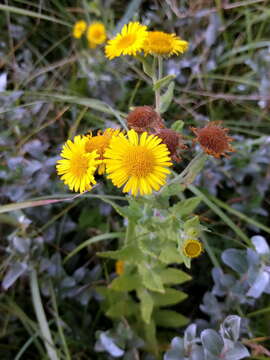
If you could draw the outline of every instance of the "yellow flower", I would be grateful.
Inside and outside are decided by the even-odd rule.
[[[91,48],[95,48],[96,46],[101,44],[105,42],[107,36],[106,35],[106,30],[104,25],[100,22],[95,22],[91,24],[90,24],[87,30],[87,38],[89,45]]]
[[[63,146],[61,154],[62,159],[57,162],[57,172],[61,177],[65,184],[68,185],[69,189],[81,193],[92,188],[92,184],[95,184],[96,182],[93,175],[97,168],[100,162],[98,159],[97,161],[98,155],[97,151],[93,151],[88,153],[85,150],[85,144],[88,138],[79,136],[74,137],[74,142],[68,140]]]
[[[78,21],[74,24],[73,29],[73,37],[77,39],[81,38],[81,37],[86,30],[87,27],[87,23],[83,20],[79,20],[81,21]]]
[[[105,173],[105,165],[104,158],[103,156],[105,151],[108,147],[111,140],[112,136],[117,135],[118,135],[120,131],[121,130],[117,129],[108,128],[102,133],[100,130],[96,136],[92,136],[92,132],[88,135],[87,136],[87,140],[85,144],[85,148],[86,152],[91,152],[95,150],[96,150],[99,156],[99,160],[101,160],[101,162],[98,168],[98,173],[101,175]]]
[[[200,256],[203,251],[203,247],[202,243],[198,240],[194,239],[187,239],[184,244],[182,248],[184,255],[190,258],[195,258],[199,256]]]
[[[117,262],[116,260],[115,266],[115,270],[116,274],[120,276],[121,275],[124,273],[124,261],[118,260]]]
[[[188,42],[173,34],[166,33],[161,31],[149,31],[146,39],[144,43],[143,49],[146,55],[150,54],[155,55],[165,56],[178,55],[183,53],[187,50],[188,46]]]
[[[153,135],[148,135],[145,131],[140,137],[133,129],[127,132],[127,137],[121,133],[117,136],[113,137],[108,148],[104,154],[108,176],[112,181],[115,186],[120,187],[125,184],[122,192],[131,192],[132,195],[136,195],[139,193],[143,195],[151,194],[153,190],[158,191],[162,185],[166,183],[166,174],[171,173],[167,167],[172,165],[168,150],[165,144],[161,144],[161,139]]]
[[[138,22],[130,22],[123,27],[120,33],[117,34],[116,37],[108,41],[105,50],[106,57],[110,59],[110,60],[116,57],[123,55],[131,55],[135,56],[138,52],[142,50],[144,42],[147,36],[147,27],[143,25]]]

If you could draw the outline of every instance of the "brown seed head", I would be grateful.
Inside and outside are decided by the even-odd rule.
[[[180,158],[182,157],[178,156],[178,152],[180,149],[184,149],[188,148],[183,144],[182,136],[177,132],[173,130],[169,129],[165,128],[167,129],[160,129],[154,134],[161,138],[163,143],[167,145],[169,151],[171,156],[174,161],[178,162],[182,159]]]
[[[199,143],[204,151],[204,152],[217,158],[220,158],[220,155],[227,156],[226,152],[231,152],[235,151],[229,143],[234,140],[227,135],[229,129],[223,127],[217,122],[213,122],[208,124],[204,127],[200,129],[192,127],[191,129],[197,137],[193,141]]]
[[[139,106],[141,107],[137,107],[132,111],[128,114],[127,121],[128,126],[130,129],[134,129],[136,132],[141,133],[145,131],[149,131],[165,127],[161,118],[157,112],[150,106]]]

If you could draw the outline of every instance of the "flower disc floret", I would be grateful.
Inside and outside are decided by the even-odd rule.
[[[104,24],[100,22],[94,22],[88,26],[87,33],[88,34],[86,34],[89,45],[91,48],[95,48],[96,46],[104,43],[106,39],[106,30]]]
[[[79,136],[74,137],[74,142],[68,140],[64,145],[62,149],[61,155],[62,159],[58,161],[56,166],[58,175],[60,175],[65,184],[69,187],[70,190],[81,193],[92,188],[92,185],[96,183],[94,177],[94,173],[100,163],[98,159],[99,156],[96,150],[87,153],[85,150],[85,144],[88,138]]]
[[[161,144],[161,139],[153,135],[148,135],[145,131],[140,137],[133,129],[127,132],[127,136],[121,134],[112,138],[109,148],[105,152],[104,156],[106,160],[106,169],[108,174],[108,178],[111,179],[114,185],[120,188],[124,185],[123,192],[129,192],[135,196],[139,193],[142,195],[152,194],[153,190],[158,191],[166,182],[166,178],[170,171],[168,167],[172,165],[168,150],[165,144]]]
[[[148,54],[155,55],[166,56],[168,57],[174,55],[178,55],[184,53],[188,48],[188,42],[182,39],[175,34],[166,33],[161,31],[151,31],[147,33],[147,37],[144,43],[143,49],[146,55]]]
[[[80,39],[82,35],[83,35],[86,30],[87,26],[87,24],[84,20],[80,20],[76,22],[73,27],[73,37],[77,39]]]
[[[85,148],[86,152],[91,152],[95,150],[96,150],[99,156],[100,164],[98,167],[98,173],[101,175],[105,173],[105,169],[104,154],[105,151],[108,147],[112,138],[114,135],[118,135],[120,131],[119,129],[118,129],[109,128],[104,131],[105,132],[99,131],[96,136],[93,136],[91,132],[87,137],[87,140],[85,144]]]
[[[195,239],[187,239],[184,244],[182,249],[184,254],[184,255],[190,258],[195,258],[199,256],[200,256],[203,251],[203,247],[201,242],[199,240]]]
[[[129,55],[136,56],[137,53],[142,50],[144,42],[147,36],[147,26],[143,25],[138,22],[131,22],[128,24],[124,25],[120,33],[116,35],[116,37],[108,41],[108,43],[105,48],[105,54],[107,58],[112,59],[119,56],[124,55]]]

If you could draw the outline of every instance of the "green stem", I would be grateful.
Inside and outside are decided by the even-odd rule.
[[[162,78],[163,68],[163,61],[161,56],[158,56],[157,72],[156,81],[158,81]],[[160,113],[160,100],[161,99],[160,92],[160,88],[155,90],[155,94],[156,112]]]
[[[135,228],[135,224],[132,220],[128,219],[128,223],[126,231],[125,241],[125,245],[131,244],[134,237]]]
[[[204,245],[204,247],[213,265],[218,268],[221,268],[221,266],[216,256],[208,242],[206,236],[201,235],[202,240]]]
[[[44,309],[42,303],[39,288],[36,270],[34,269],[33,268],[30,274],[30,283],[32,298],[32,300],[35,312],[39,325],[42,338],[50,360],[59,360],[58,357],[52,338],[49,327],[46,317]]]
[[[55,314],[57,326],[60,338],[61,338],[62,343],[66,358],[66,360],[71,360],[71,358],[67,344],[64,333],[62,327],[60,319],[57,305],[56,298],[51,281],[50,283],[50,288],[52,303]]]

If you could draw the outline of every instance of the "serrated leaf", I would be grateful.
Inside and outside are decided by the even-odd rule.
[[[181,284],[192,279],[192,277],[181,270],[173,268],[168,268],[161,271],[160,274],[163,284],[170,284],[172,285]]]
[[[97,254],[98,256],[118,260],[128,261],[134,263],[140,263],[143,259],[143,254],[138,247],[131,245],[129,245],[115,251],[99,252]]]
[[[134,274],[124,274],[117,277],[113,280],[109,286],[112,290],[119,291],[126,291],[128,292],[137,289],[140,285],[140,279],[138,275]]]
[[[171,310],[158,310],[153,312],[153,317],[155,321],[158,326],[169,327],[177,328],[186,325],[189,321],[189,319],[184,316],[183,315]]]
[[[160,261],[161,261],[166,264],[169,264],[176,263],[180,264],[184,261],[183,260],[178,251],[176,245],[172,243],[168,243],[162,248],[159,257]]]
[[[154,303],[153,299],[150,293],[146,289],[142,288],[141,288],[137,290],[138,299],[139,297],[140,301],[140,307],[142,318],[145,323],[150,324]]]
[[[153,90],[155,91],[162,88],[167,85],[173,80],[175,79],[175,75],[171,75],[173,74],[169,75],[168,75],[164,77],[156,82],[155,83],[153,86]]]
[[[161,277],[153,270],[155,269],[150,269],[146,266],[143,264],[138,268],[141,276],[143,285],[148,289],[153,291],[156,292],[164,293],[165,290],[164,289]]]
[[[175,213],[179,216],[181,216],[183,217],[191,214],[199,204],[201,201],[202,200],[198,197],[191,197],[191,198],[181,201],[174,205],[171,209],[171,211]]]
[[[129,316],[133,314],[136,314],[138,310],[138,305],[134,303],[134,301],[129,298],[126,298],[115,303],[111,306],[109,308],[106,313],[107,316],[113,318],[120,318],[123,316]]]
[[[168,108],[170,105],[173,98],[173,96],[175,84],[174,82],[171,82],[168,87],[168,88],[164,94],[161,97],[160,113],[164,113]]]
[[[154,293],[153,292],[152,297],[154,301],[154,305],[157,306],[165,306],[174,305],[182,301],[187,298],[188,295],[183,292],[177,290],[172,288],[166,288],[164,294]]]

